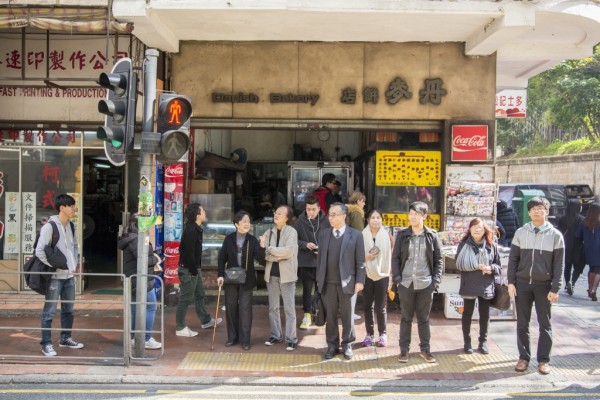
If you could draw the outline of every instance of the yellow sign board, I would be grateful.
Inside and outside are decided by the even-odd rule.
[[[406,227],[410,226],[408,214],[391,213],[385,213],[382,215],[383,221],[383,225],[387,226],[402,227]],[[424,224],[429,227],[438,231],[440,230],[441,222],[441,218],[439,214],[428,214],[426,220],[425,218]]]
[[[438,151],[376,151],[376,186],[441,186],[441,166],[442,154]]]

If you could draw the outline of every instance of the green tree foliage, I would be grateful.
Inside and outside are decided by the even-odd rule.
[[[528,90],[527,119],[507,119],[498,121],[498,144],[504,148],[505,154],[511,154],[522,148],[544,145],[549,145],[557,141],[562,142],[587,137],[592,144],[600,141],[600,45],[595,48],[594,55],[584,59],[566,61],[530,79]]]

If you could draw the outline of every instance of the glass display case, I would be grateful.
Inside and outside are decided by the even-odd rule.
[[[354,164],[350,162],[324,162],[302,161],[288,162],[288,168],[290,169],[288,187],[288,202],[292,207],[296,216],[306,209],[304,200],[306,196],[312,194],[321,184],[321,178],[326,173],[333,173],[341,184],[340,194],[345,202],[348,196],[353,190],[353,180]]]

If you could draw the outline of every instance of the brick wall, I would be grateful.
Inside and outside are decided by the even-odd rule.
[[[496,162],[496,179],[501,183],[543,183],[566,184],[589,184],[597,195],[600,190],[600,153],[588,153],[584,154],[517,159],[498,159]]]

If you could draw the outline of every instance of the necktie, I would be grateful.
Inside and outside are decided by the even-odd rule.
[[[335,237],[338,238],[340,237],[340,230],[337,230],[336,228],[335,233]]]

